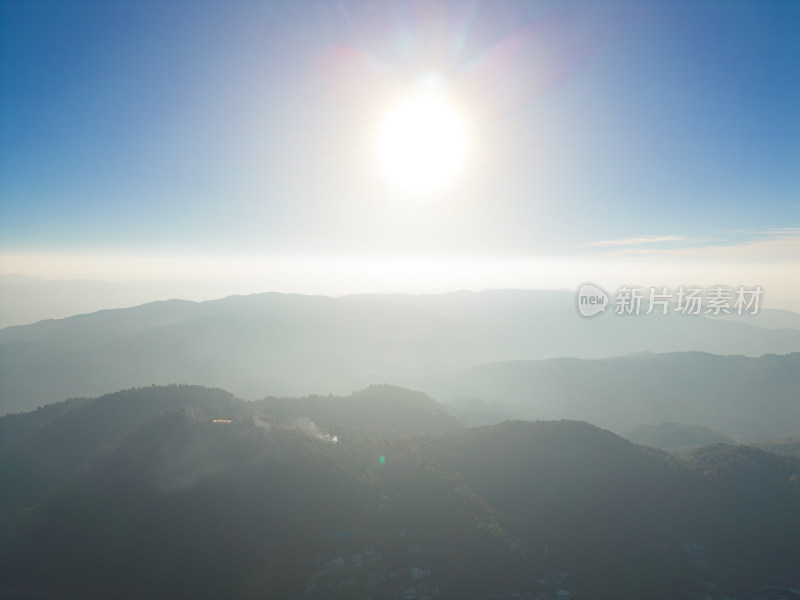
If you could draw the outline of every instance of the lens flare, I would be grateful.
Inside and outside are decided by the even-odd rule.
[[[377,156],[379,168],[385,177],[397,187],[413,194],[427,194],[441,189],[455,179],[463,170],[467,158],[468,137],[463,117],[440,88],[426,88],[416,91],[393,106],[384,118],[377,137]]]

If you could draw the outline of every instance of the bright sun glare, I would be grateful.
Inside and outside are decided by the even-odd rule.
[[[406,191],[417,194],[426,194],[439,190],[452,181],[462,172],[466,159],[468,141],[465,125],[459,111],[451,105],[443,91],[436,89],[423,89],[415,92],[392,107],[386,115],[380,127],[377,139],[377,157],[380,170],[393,184]]]

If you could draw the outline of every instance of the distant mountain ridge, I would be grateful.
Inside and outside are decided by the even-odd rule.
[[[544,360],[499,362],[472,368],[420,387],[449,404],[456,404],[459,397],[490,399],[499,403],[516,419],[581,419],[621,432],[646,423],[677,422],[705,426],[740,441],[758,441],[783,435],[795,434],[800,420],[800,404],[797,400],[797,391],[800,387],[800,353],[755,357],[714,355],[705,353],[646,354],[608,359],[593,360],[566,358]]]
[[[227,294],[219,292],[216,286],[164,280],[125,283],[83,279],[54,280],[15,274],[0,274],[0,328],[37,323],[44,320],[59,319],[103,310],[123,308],[175,298],[195,299],[220,297]]]
[[[768,329],[739,322],[674,316],[580,318],[574,310],[574,298],[568,292],[528,292],[510,290],[421,296],[370,296],[335,298],[271,293],[204,302],[166,301],[0,330],[0,414],[31,409],[70,396],[93,396],[124,388],[181,381],[231,390],[238,396],[253,400],[267,395],[292,396],[334,392],[340,395],[381,381],[434,391],[424,385],[426,378],[498,361],[541,359],[562,356],[593,358],[618,356],[636,352],[666,352],[690,350],[753,356],[800,351],[800,330]]]

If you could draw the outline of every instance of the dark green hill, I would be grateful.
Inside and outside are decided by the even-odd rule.
[[[0,418],[0,468],[6,475],[6,481],[14,483],[0,487],[0,504],[31,504],[77,473],[87,470],[103,456],[105,452],[150,419],[166,411],[192,406],[209,414],[227,418],[231,415],[241,416],[245,408],[245,403],[222,390],[184,385],[172,385],[133,389],[109,394],[93,399],[77,399],[54,404],[30,413],[10,415]]]
[[[522,559],[492,528],[491,511],[444,469],[421,463],[405,463],[392,453],[387,464],[376,459],[382,442],[360,438],[335,444],[305,434],[292,425],[250,417],[214,423],[203,410],[193,421],[180,409],[160,415],[144,423],[111,450],[101,453],[88,470],[78,473],[34,506],[9,507],[12,520],[4,524],[0,579],[32,592],[77,594],[81,598],[235,598],[298,597],[316,571],[315,557],[330,559],[378,546],[388,569],[403,571],[403,581],[409,580],[409,566],[436,559],[437,583],[452,593],[489,589]],[[463,570],[466,563],[492,567],[490,572]],[[398,583],[383,583],[383,593],[393,594]],[[333,598],[353,597],[333,586]],[[327,541],[332,531],[342,533],[344,538]]]
[[[494,509],[501,527],[516,534],[536,562],[548,560],[557,565],[567,564],[578,580],[592,583],[581,590],[594,597],[618,597],[621,580],[629,597],[664,598],[686,597],[697,591],[698,576],[717,582],[721,592],[736,595],[769,579],[790,572],[800,561],[800,462],[778,457],[753,448],[719,445],[699,450],[684,463],[663,452],[631,443],[609,432],[581,422],[561,421],[528,423],[515,422],[456,433],[438,447],[438,460],[460,473],[461,480]],[[683,545],[688,541],[697,541],[707,549],[710,566],[705,570],[688,569]]]
[[[9,445],[0,466],[4,490],[0,510],[0,588],[81,598],[299,598],[310,583],[330,599],[394,597],[412,584],[410,567],[426,570],[444,598],[490,598],[509,590],[545,595],[567,585],[576,598],[687,598],[707,590],[703,581],[713,581],[719,595],[740,596],[794,572],[800,560],[800,461],[743,446],[710,445],[681,457],[636,444],[587,423],[574,421],[508,422],[493,426],[412,437],[394,433],[419,425],[407,417],[440,418],[437,403],[423,394],[379,385],[343,398],[313,398],[245,403],[222,391],[182,386],[130,390],[92,400],[80,400],[0,420],[0,432],[16,419],[29,432]],[[296,423],[312,409],[334,419],[339,409],[354,429],[335,444],[324,429],[313,436]],[[367,569],[349,558],[348,568],[330,571],[333,559],[367,551],[383,558]],[[366,435],[382,418],[398,419],[399,427],[387,423],[382,436]],[[568,582],[556,583],[552,571],[568,571]],[[362,409],[368,412],[357,424],[351,421]]]
[[[27,523],[14,529],[16,544],[5,562],[7,569],[3,575],[42,591],[65,591],[83,598],[221,598],[296,597],[308,581],[320,540],[330,528],[370,530],[368,486],[341,470],[316,440],[290,429],[275,429],[267,433],[252,423],[215,424],[207,420],[190,422],[180,410],[160,416],[142,426],[120,446],[28,515]]]
[[[449,414],[432,398],[424,393],[389,385],[374,385],[347,396],[311,396],[303,398],[267,398],[254,404],[257,412],[269,418],[284,421],[307,418],[327,432],[339,435],[350,434],[384,436],[401,436],[445,433],[463,426],[457,419]]]
[[[84,398],[75,398],[37,408],[37,410],[25,413],[13,413],[0,418],[0,455],[7,453],[15,446],[63,414],[84,405],[89,400]]]
[[[676,547],[665,545],[664,529],[684,521],[687,489],[683,471],[673,458],[663,452],[635,445],[611,433],[583,422],[560,421],[556,422],[511,422],[464,432],[453,437],[450,443],[442,448],[444,461],[462,474],[463,481],[494,508],[502,525],[516,532],[528,549],[535,563],[545,561],[572,572],[577,580],[592,583],[581,591],[593,597],[614,597],[619,591],[620,578],[624,578],[626,592],[632,597],[664,598],[677,597],[692,590],[693,583]]]
[[[776,576],[780,571],[779,565],[800,565],[800,459],[777,456],[754,447],[719,444],[696,449],[685,456],[686,464],[702,482],[697,488],[696,501],[699,509],[695,529],[707,542],[710,550],[714,552],[716,565],[736,572],[741,580],[755,583],[754,574],[775,571]]]

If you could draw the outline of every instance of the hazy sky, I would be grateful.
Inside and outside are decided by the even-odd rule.
[[[784,298],[800,296],[800,2],[500,2],[338,2],[38,1],[2,3],[0,39],[0,272],[60,278],[246,280],[254,288],[325,292],[472,287],[570,287],[585,280],[652,285],[694,283],[763,284]],[[468,139],[465,166],[449,185],[431,194],[411,194],[384,178],[375,164],[374,139],[388,110],[424,79],[436,81],[460,114]]]

